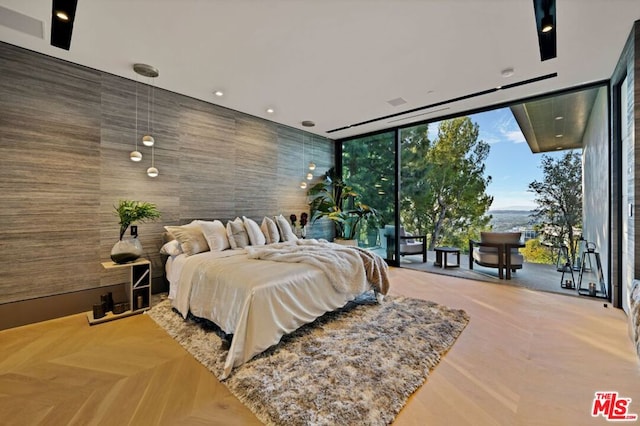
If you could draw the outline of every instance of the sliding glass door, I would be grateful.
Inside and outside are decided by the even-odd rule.
[[[346,184],[352,187],[354,192],[358,194],[358,201],[376,210],[377,215],[363,218],[360,222],[356,234],[356,238],[360,247],[364,247],[374,251],[392,263],[395,263],[396,204],[397,184],[396,180],[397,168],[396,131],[391,131],[343,141],[341,148],[342,177]]]

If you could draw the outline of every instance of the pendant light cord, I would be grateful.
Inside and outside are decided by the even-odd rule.
[[[136,75],[135,92],[135,151],[138,151],[137,141],[138,139],[138,79]]]

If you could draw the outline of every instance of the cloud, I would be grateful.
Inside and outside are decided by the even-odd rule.
[[[509,142],[517,144],[526,142],[526,140],[513,116],[513,115],[508,108],[503,109],[500,118],[496,122],[495,128],[498,131],[502,138]]]
[[[526,142],[526,140],[524,136],[520,130],[516,130],[504,131],[503,135],[511,142],[515,143],[517,144]]]
[[[502,138],[493,134],[486,132],[481,131],[480,138],[481,139],[485,142],[491,145],[493,145],[502,142]]]

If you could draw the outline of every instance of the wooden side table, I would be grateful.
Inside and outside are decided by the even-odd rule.
[[[130,278],[129,282],[125,284],[126,288],[126,293],[129,305],[129,309],[121,313],[117,314],[110,312],[103,317],[99,318],[94,318],[92,310],[86,313],[90,325],[97,324],[129,316],[141,313],[150,308],[151,296],[151,262],[143,257],[135,261],[123,264],[118,264],[111,261],[101,263],[104,269],[109,270],[126,268],[130,268]]]
[[[449,268],[460,267],[460,249],[453,247],[436,247],[434,248],[436,259],[434,265],[445,269]],[[448,255],[452,253],[456,255],[457,260],[455,264],[448,264]]]

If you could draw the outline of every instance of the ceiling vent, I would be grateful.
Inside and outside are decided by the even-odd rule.
[[[396,107],[407,103],[408,102],[401,97],[397,97],[399,98],[392,99],[386,102],[389,104],[394,107]]]

